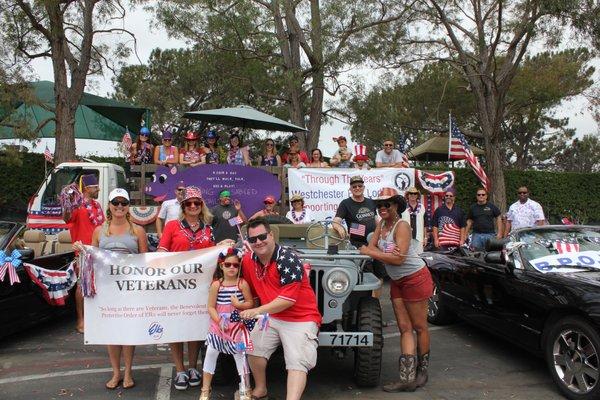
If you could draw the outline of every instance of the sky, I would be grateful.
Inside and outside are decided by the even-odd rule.
[[[164,49],[186,47],[186,42],[169,38],[164,30],[155,26],[151,23],[149,13],[139,7],[128,12],[125,18],[125,26],[135,34],[138,43],[137,52],[142,62],[146,62],[152,50],[157,47]],[[564,103],[557,111],[557,117],[570,117],[569,127],[577,129],[577,136],[599,132],[599,128],[586,106],[586,101],[581,96]],[[343,134],[350,140],[349,128],[339,121],[322,125],[319,147],[325,156],[331,156],[337,147],[332,138]],[[94,154],[99,155],[113,156],[117,155],[117,145],[113,142],[77,139],[76,143],[77,149],[77,154],[84,155]],[[88,83],[85,91],[102,96],[107,96],[114,92],[111,80],[112,76],[110,72],[102,77],[93,77]],[[37,59],[32,66],[35,73],[39,79],[53,81],[51,60]],[[32,151],[43,152],[46,146],[53,152],[54,148],[54,139],[42,139]],[[378,74],[367,69],[360,72],[364,75],[367,84],[375,85]],[[600,62],[595,62],[596,68],[596,81],[600,81]],[[139,62],[133,54],[127,61],[127,64],[135,64]],[[350,141],[349,146],[356,144]],[[122,37],[117,40],[127,40]]]

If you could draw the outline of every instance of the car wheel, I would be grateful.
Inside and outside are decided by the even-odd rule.
[[[563,394],[571,400],[586,400],[597,399],[600,395],[600,337],[596,331],[585,319],[578,317],[566,317],[552,325],[546,336],[545,345],[545,356],[553,379]]]
[[[453,322],[456,318],[455,314],[452,313],[444,302],[444,298],[441,294],[440,287],[439,283],[437,279],[433,278],[434,287],[433,289],[433,293],[428,302],[428,314],[427,318],[429,323],[436,325],[444,325]]]
[[[363,297],[359,302],[357,318],[357,331],[373,332],[373,347],[359,347],[355,348],[354,368],[354,379],[358,386],[365,387],[373,387],[379,384],[381,368],[383,341],[382,322],[382,313],[380,304],[378,299],[371,297]]]

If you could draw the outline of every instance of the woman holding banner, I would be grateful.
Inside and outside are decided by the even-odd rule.
[[[106,222],[94,230],[92,238],[92,245],[102,249],[131,254],[143,253],[148,251],[147,237],[143,228],[132,223],[129,212],[129,195],[125,189],[117,188],[109,193],[109,206],[106,212]],[[113,374],[112,378],[105,384],[106,388],[112,390],[116,388],[122,380],[122,389],[130,389],[136,385],[132,377],[132,366],[135,346],[117,345],[107,345],[108,352]],[[124,375],[121,379],[120,363],[121,353],[123,355],[125,366]]]
[[[166,224],[161,237],[157,251],[174,252],[196,250],[215,246],[215,241],[211,224],[213,217],[202,198],[200,188],[193,186],[187,186],[181,203],[182,219],[170,221]],[[177,375],[174,381],[174,385],[177,390],[185,390],[190,386],[199,386],[201,382],[201,375],[197,368],[200,345],[200,341],[190,341],[188,345],[188,369],[184,367],[183,350],[183,343],[170,343],[171,354],[177,371]],[[223,240],[219,245],[234,243],[230,240]]]

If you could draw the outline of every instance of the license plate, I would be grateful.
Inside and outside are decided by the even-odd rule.
[[[373,347],[373,332],[319,332],[319,346],[324,347]]]

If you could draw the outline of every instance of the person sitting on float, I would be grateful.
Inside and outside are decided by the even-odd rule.
[[[330,164],[332,167],[345,168],[352,168],[352,152],[348,149],[347,144],[347,140],[344,136],[340,136],[332,139],[338,144],[338,148],[330,160]]]
[[[227,163],[235,165],[247,166],[251,165],[251,163],[247,146],[243,146],[241,138],[238,131],[233,130],[229,138],[229,148],[227,156]]]
[[[274,196],[270,195],[266,196],[263,202],[264,202],[265,208],[256,212],[256,213],[252,215],[250,219],[252,219],[260,217],[267,217],[273,215],[279,215],[278,211],[276,209],[276,205],[277,201]]]
[[[311,151],[311,162],[306,165],[309,167],[324,168],[329,167],[329,164],[325,161],[324,161],[322,153],[320,149],[316,148]]]
[[[198,133],[194,131],[190,130],[186,134],[184,138],[185,142],[184,147],[180,150],[179,155],[179,163],[182,165],[189,166],[193,167],[204,163],[204,156],[203,152],[199,146],[198,148]]]
[[[154,152],[154,163],[158,165],[166,166],[170,167],[179,163],[179,152],[177,147],[172,145],[173,140],[173,136],[171,131],[165,130],[162,136],[163,145],[157,146]]]
[[[306,167],[306,163],[302,162],[298,153],[290,153],[288,157],[288,163],[284,165],[284,167],[289,168],[299,168]]]
[[[268,138],[265,142],[265,148],[263,154],[258,156],[258,166],[281,166],[282,162],[281,158],[277,153],[275,146],[275,143],[273,139]]]
[[[219,164],[223,162],[225,158],[224,151],[218,144],[219,137],[217,133],[213,128],[207,132],[206,137],[206,141],[205,145],[202,149],[205,157],[205,164]]]
[[[311,214],[310,210],[305,207],[303,196],[299,194],[295,194],[290,198],[291,209],[287,212],[286,217],[295,224],[307,224],[315,220]]]
[[[150,130],[143,126],[140,130],[138,137],[135,143],[132,144],[130,151],[131,155],[130,157],[130,161],[132,165],[150,164],[153,162],[153,158],[154,146],[151,144],[149,139],[150,135]]]

